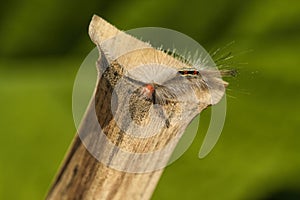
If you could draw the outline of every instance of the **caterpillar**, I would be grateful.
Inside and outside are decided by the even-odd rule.
[[[128,105],[124,105],[123,107],[124,112],[128,112],[134,122],[141,126],[148,117],[150,108],[156,106],[157,112],[159,116],[158,119],[163,119],[165,126],[169,128],[173,119],[176,105],[180,104],[186,108],[195,109],[199,104],[210,105],[216,104],[222,97],[225,91],[225,86],[227,86],[227,82],[223,81],[222,77],[235,75],[235,71],[229,69],[223,70],[218,70],[215,68],[205,67],[193,64],[187,60],[183,61],[190,67],[180,69],[176,69],[171,67],[165,66],[159,64],[146,64],[128,71],[124,71],[121,78],[123,82],[118,90],[122,91],[125,85],[131,95],[126,97],[129,98]],[[174,56],[181,60],[185,57]],[[126,99],[120,100],[126,102]],[[113,63],[118,64],[115,60]]]

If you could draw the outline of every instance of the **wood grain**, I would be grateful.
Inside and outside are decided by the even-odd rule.
[[[128,118],[121,109],[117,109],[116,113],[113,115],[111,106],[112,94],[118,81],[123,77],[126,70],[132,69],[141,64],[149,62],[159,62],[177,69],[187,67],[185,63],[183,63],[168,55],[158,50],[154,49],[148,44],[134,38],[125,34],[121,39],[126,40],[125,43],[129,41],[131,45],[125,45],[124,49],[131,52],[116,58],[105,55],[111,48],[111,43],[105,44],[105,42],[122,32],[98,16],[94,16],[89,27],[89,33],[92,40],[98,47],[99,51],[99,59],[97,63],[97,67],[99,72],[98,83],[91,102],[83,119],[80,129],[80,137],[76,135],[72,144],[56,178],[47,196],[47,200],[57,200],[64,199],[68,200],[81,199],[90,199],[109,200],[128,199],[132,200],[139,199],[150,199],[158,181],[163,171],[160,166],[166,165],[178,141],[186,128],[193,118],[209,105],[209,103],[205,103],[194,105],[190,105],[185,112],[186,116],[184,120],[174,121],[168,126],[163,127],[158,133],[153,136],[144,138],[139,138],[128,134],[119,128],[114,117],[117,115],[119,119],[124,120]],[[160,154],[144,159],[136,169],[145,169],[145,173],[130,173],[127,169],[135,169],[130,155],[117,158],[120,153],[119,149],[133,153],[145,153],[154,152],[165,148],[176,137],[176,142],[168,146],[168,150]],[[176,112],[182,112],[183,105],[169,104],[165,108],[176,114]],[[109,149],[103,137],[105,137],[118,148]],[[201,92],[198,97],[202,99],[209,99],[209,94]],[[139,117],[142,113],[136,112],[136,118],[140,120],[142,118],[147,122],[147,117]],[[123,170],[117,170],[112,167],[114,163],[119,164]],[[107,162],[100,162],[95,158],[104,158],[108,160]],[[99,124],[104,135],[99,137]],[[135,106],[142,104],[146,102],[134,103]],[[124,84],[123,88],[129,88],[129,85]],[[122,102],[119,102],[120,107],[124,107]],[[121,95],[126,95],[126,89]],[[158,169],[153,172],[152,168]]]

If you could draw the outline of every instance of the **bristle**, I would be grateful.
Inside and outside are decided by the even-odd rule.
[[[239,72],[235,69],[224,69],[220,70],[220,73],[222,77],[236,77],[238,73]]]

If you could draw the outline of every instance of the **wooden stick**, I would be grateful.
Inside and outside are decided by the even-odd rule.
[[[134,38],[122,32],[98,16],[94,16],[89,27],[89,34],[94,43],[98,46],[100,53],[99,59],[97,63],[99,74],[98,83],[92,100],[82,122],[79,132],[80,137],[76,135],[72,145],[58,174],[47,196],[47,200],[73,199],[97,199],[101,200],[136,199],[150,199],[163,170],[161,166],[165,166],[184,130],[193,118],[209,105],[209,103],[200,103],[193,107],[190,106],[185,119],[172,122],[171,125],[165,126],[158,133],[153,136],[145,138],[141,138],[126,134],[118,125],[114,118],[117,114],[120,122],[128,118],[124,112],[117,110],[113,116],[110,104],[113,97],[112,93],[116,87],[117,83],[124,75],[125,71],[133,69],[137,66],[146,62],[154,62],[159,60],[160,64],[171,65],[176,69],[187,67],[186,64],[160,51],[153,48],[148,44]],[[165,148],[169,145],[168,150],[158,155],[150,156],[144,159],[140,162],[133,162],[132,155],[153,152]],[[177,105],[171,104],[167,109],[174,113],[180,109]],[[110,40],[111,38],[121,34],[117,39],[122,41],[118,48],[112,48],[116,43],[116,39]],[[116,150],[116,148],[109,149],[107,141],[103,138],[107,139],[120,150]],[[202,92],[198,97],[202,99],[208,99],[208,94]],[[120,155],[122,149],[133,154],[129,155],[125,154]],[[168,143],[176,137],[176,142],[170,145]],[[125,89],[131,86],[125,83],[122,85]],[[110,161],[108,162],[99,162],[102,158]],[[138,112],[135,116],[140,117],[142,114]],[[110,56],[106,55],[107,51],[110,51]],[[100,136],[99,130],[105,136]],[[118,169],[111,166],[120,166]],[[121,97],[126,94],[122,92]],[[100,124],[101,131],[98,129]]]

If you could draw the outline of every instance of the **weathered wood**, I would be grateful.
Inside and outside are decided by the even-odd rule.
[[[196,91],[197,96],[203,103],[193,105],[189,105],[189,110],[185,112],[186,116],[183,120],[171,121],[169,125],[163,127],[158,134],[149,137],[141,138],[126,134],[118,125],[114,116],[118,116],[119,122],[128,118],[121,108],[117,110],[115,115],[113,116],[111,108],[112,93],[115,88],[117,83],[124,75],[124,71],[133,69],[137,66],[146,62],[156,62],[173,67],[176,69],[187,67],[186,64],[158,50],[154,49],[148,44],[140,41],[127,35],[120,37],[124,41],[125,45],[124,50],[134,50],[122,56],[122,49],[117,50],[121,52],[114,52],[111,54],[120,54],[119,58],[107,58],[105,52],[111,47],[112,43],[105,45],[104,42],[122,32],[99,17],[94,16],[90,24],[89,33],[92,40],[98,46],[100,53],[100,57],[97,65],[99,72],[98,83],[94,93],[94,97],[81,124],[80,130],[83,134],[76,136],[63,164],[47,196],[47,200],[74,199],[101,199],[105,200],[118,199],[150,199],[163,170],[160,166],[164,166],[167,162],[177,142],[174,143],[168,147],[168,151],[142,159],[141,166],[135,166],[139,172],[145,167],[145,172],[143,173],[130,173],[134,168],[131,155],[126,157],[117,158],[120,151],[113,149],[108,149],[104,139],[95,135],[99,133],[98,125],[100,125],[102,131],[112,144],[127,152],[138,153],[144,153],[153,152],[165,148],[174,137],[178,141],[187,126],[194,117],[209,105],[210,97],[208,93]],[[147,102],[137,102],[131,110],[135,114],[137,122],[147,123],[147,117],[141,117],[138,106],[140,103],[144,108]],[[182,110],[182,106],[175,103],[171,103],[163,107],[174,115]],[[120,165],[123,170],[116,170],[108,165],[115,162]],[[109,159],[109,163],[99,162],[95,157],[100,157]],[[110,66],[104,71],[102,67],[106,65]],[[129,88],[130,86],[124,83],[123,88]],[[126,107],[120,102],[121,107]],[[126,96],[125,92],[120,96]],[[152,168],[158,169],[153,172]],[[89,146],[89,151],[85,148]],[[132,42],[128,45],[127,41]],[[96,114],[96,118],[92,117]]]

